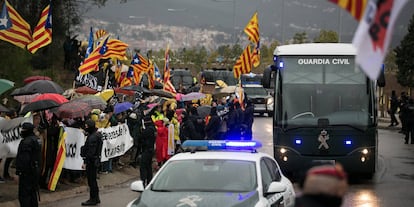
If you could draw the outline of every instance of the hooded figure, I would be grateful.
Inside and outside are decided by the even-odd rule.
[[[41,152],[41,145],[39,141],[40,140],[34,133],[34,125],[31,123],[22,123],[21,130],[20,134],[23,139],[19,144],[16,159],[16,173],[19,177],[19,187],[18,194],[20,206],[25,207],[38,206],[38,196],[39,168]]]
[[[98,132],[94,121],[90,119],[85,122],[85,131],[88,133],[85,143],[81,148],[81,155],[84,160],[84,166],[83,166],[86,170],[87,177],[90,194],[90,198],[86,202],[82,202],[82,205],[95,205],[100,203],[99,194],[99,189],[97,183],[97,168],[100,162],[100,157],[102,149],[102,135]]]

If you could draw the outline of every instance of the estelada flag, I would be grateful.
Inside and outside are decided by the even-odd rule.
[[[0,39],[11,43],[21,48],[25,49],[28,44],[32,41],[31,29],[29,25],[6,0],[3,5],[3,8],[0,14]]]
[[[34,30],[32,38],[33,38],[33,42],[29,43],[27,46],[27,50],[31,52],[32,54],[36,52],[39,49],[50,44],[52,41],[52,17],[51,2],[42,12],[38,23]]]
[[[102,56],[106,53],[107,49],[107,46],[106,46],[109,36],[107,36],[105,40],[105,41],[100,42],[99,44],[88,57],[87,57],[79,68],[79,70],[80,74],[84,75],[96,70],[98,67],[99,60],[100,60]]]
[[[363,70],[371,80],[376,80],[381,72],[381,67],[388,48],[391,41],[394,24],[400,11],[406,2],[406,0],[383,0],[376,2],[370,1],[366,8],[363,19],[360,22],[353,39],[352,43],[355,47],[357,51],[356,59],[356,63],[360,65]],[[385,19],[386,25],[384,22]]]

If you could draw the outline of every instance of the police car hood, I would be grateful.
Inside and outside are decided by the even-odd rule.
[[[234,207],[250,207],[255,206],[259,200],[258,191],[244,192],[186,192],[159,192],[147,190],[142,193],[141,197],[131,206],[142,207],[140,206],[154,207],[165,206],[188,207],[194,206],[201,207],[223,206]]]

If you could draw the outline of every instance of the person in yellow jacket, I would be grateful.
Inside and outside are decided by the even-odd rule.
[[[151,116],[151,118],[154,123],[158,120],[163,120],[164,118],[164,116],[162,112],[162,106],[160,105],[158,105],[154,107],[157,107],[154,112]]]
[[[174,136],[175,152],[175,154],[180,147],[181,143],[179,135],[180,133],[180,124],[176,116],[176,114],[174,110],[168,110],[166,113],[166,117],[168,118],[169,122],[169,123],[174,125]]]
[[[109,126],[109,118],[106,114],[102,113],[100,109],[93,109],[91,112],[91,120],[95,121],[96,127],[97,128],[105,128]]]

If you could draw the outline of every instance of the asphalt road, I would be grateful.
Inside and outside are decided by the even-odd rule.
[[[414,202],[414,192],[411,190],[414,185],[414,145],[404,145],[402,135],[398,133],[398,130],[392,130],[391,128],[379,129],[379,160],[377,172],[373,180],[369,181],[359,181],[350,184],[346,197],[344,198],[343,207],[386,207],[391,206],[410,207]],[[101,206],[124,206],[131,200],[137,197],[139,194],[129,190],[129,182],[101,191]],[[273,154],[271,131],[271,118],[265,117],[256,117],[253,131],[255,139],[262,141],[264,147],[260,151]],[[81,202],[87,199],[87,193],[83,193],[73,198],[60,200],[57,202],[42,205],[50,207],[54,206],[69,207],[80,206]],[[296,188],[299,194],[300,189]]]

